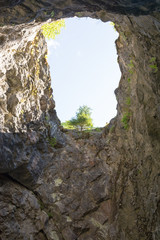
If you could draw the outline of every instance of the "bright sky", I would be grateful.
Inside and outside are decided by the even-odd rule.
[[[104,23],[98,20],[87,18],[75,18],[65,19],[66,28],[62,30],[61,34],[57,36],[55,40],[48,40],[48,48],[49,52],[48,61],[50,66],[53,94],[56,104],[57,115],[62,122],[69,120],[74,117],[77,110],[80,106],[86,105],[92,109],[92,118],[95,127],[102,127],[114,117],[116,116],[116,107],[117,103],[115,98],[114,91],[118,86],[121,75],[117,61],[117,57],[115,45],[115,41],[118,37],[118,33],[113,28],[110,23]]]

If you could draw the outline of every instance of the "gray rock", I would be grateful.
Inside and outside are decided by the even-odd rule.
[[[160,63],[159,36],[160,30],[159,1],[74,1],[74,5],[71,1],[29,1],[0,1],[1,6],[0,11],[0,41],[1,47],[0,58],[1,62],[0,67],[0,161],[0,238],[5,239],[70,240],[74,239],[81,240],[135,240],[139,239],[152,240],[160,240],[160,234],[159,193],[160,177],[160,126],[160,86],[159,82],[160,74],[159,67]],[[52,95],[49,67],[46,62],[45,57],[47,50],[45,40],[40,31],[41,22],[50,18],[52,13],[53,18],[70,17],[76,15],[80,17],[87,16],[100,19],[104,22],[110,20],[115,22],[115,27],[119,33],[119,37],[116,43],[118,54],[118,59],[122,75],[118,88],[115,92],[117,97],[117,115],[102,132],[79,133],[72,131],[63,132],[56,114],[54,101]]]

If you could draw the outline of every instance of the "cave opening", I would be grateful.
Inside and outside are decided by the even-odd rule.
[[[111,22],[103,22],[100,20],[89,18],[79,18],[75,17],[65,19],[66,28],[62,30],[61,34],[57,36],[55,40],[47,40],[48,50],[48,62],[50,66],[53,94],[56,104],[56,109],[59,119],[63,122],[70,119],[75,116],[75,114],[79,106],[86,105],[92,109],[92,118],[95,127],[104,127],[112,118],[116,116],[116,108],[117,102],[115,96],[114,91],[118,86],[121,74],[117,60],[117,55],[115,41],[118,37],[118,33]]]
[[[1,182],[0,213],[0,239],[75,239],[79,240],[90,239],[129,239],[134,240],[141,239],[160,240],[159,189],[160,162],[159,160],[160,146],[159,142],[160,134],[159,122],[160,118],[160,87],[159,82],[160,70],[160,53],[159,44],[160,22],[158,1],[128,1],[127,5],[125,0],[107,1],[36,1],[15,1],[23,4],[7,10],[1,9],[0,20],[4,26],[0,26],[1,40],[0,101],[0,161]],[[53,14],[55,8],[55,19],[73,15],[78,11],[89,11],[83,14],[98,17],[106,22],[108,18],[114,20],[120,35],[117,46],[122,76],[116,95],[118,102],[118,114],[114,121],[100,133],[84,134],[84,139],[80,136],[69,132],[65,134],[59,126],[54,107],[54,102],[51,95],[50,76],[45,57],[47,48],[44,39],[41,33],[39,23],[49,19]],[[53,85],[53,95],[55,96],[57,86]],[[59,145],[55,149],[55,139]],[[12,1],[7,1],[9,6]],[[32,21],[37,17],[37,22]],[[6,26],[9,22],[12,26]],[[142,13],[146,15],[137,16]],[[61,106],[64,108],[64,101]]]

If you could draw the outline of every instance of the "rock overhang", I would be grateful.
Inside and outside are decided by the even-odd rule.
[[[50,18],[56,19],[75,16],[77,12],[78,13],[85,14],[85,16],[95,15],[97,13],[102,11],[108,13],[118,14],[123,15],[131,15],[135,16],[152,14],[159,11],[160,7],[160,2],[155,0],[151,1],[147,0],[137,1],[125,1],[127,0],[119,1],[114,0],[112,1],[107,0],[97,1],[93,0],[91,1],[69,0],[65,1],[63,0],[57,1],[53,0],[43,1],[30,1],[26,0],[4,1],[2,0],[0,3],[1,7],[0,12],[0,21],[2,25],[11,24],[18,24],[27,23],[35,20],[38,22],[46,21]]]

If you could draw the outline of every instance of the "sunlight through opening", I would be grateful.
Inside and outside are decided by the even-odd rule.
[[[102,21],[89,18],[78,18],[76,17],[65,20],[66,27],[62,31],[60,35],[56,36],[56,40],[47,40],[48,48],[48,62],[50,66],[53,94],[56,104],[56,108],[57,114],[62,123],[74,117],[77,110],[80,106],[86,105],[92,109],[92,116],[94,127],[104,127],[112,118],[116,116],[116,108],[117,102],[115,96],[114,91],[118,86],[121,74],[117,60],[117,56],[115,44],[115,40],[118,38],[118,34],[110,23],[111,22],[103,23]]]

